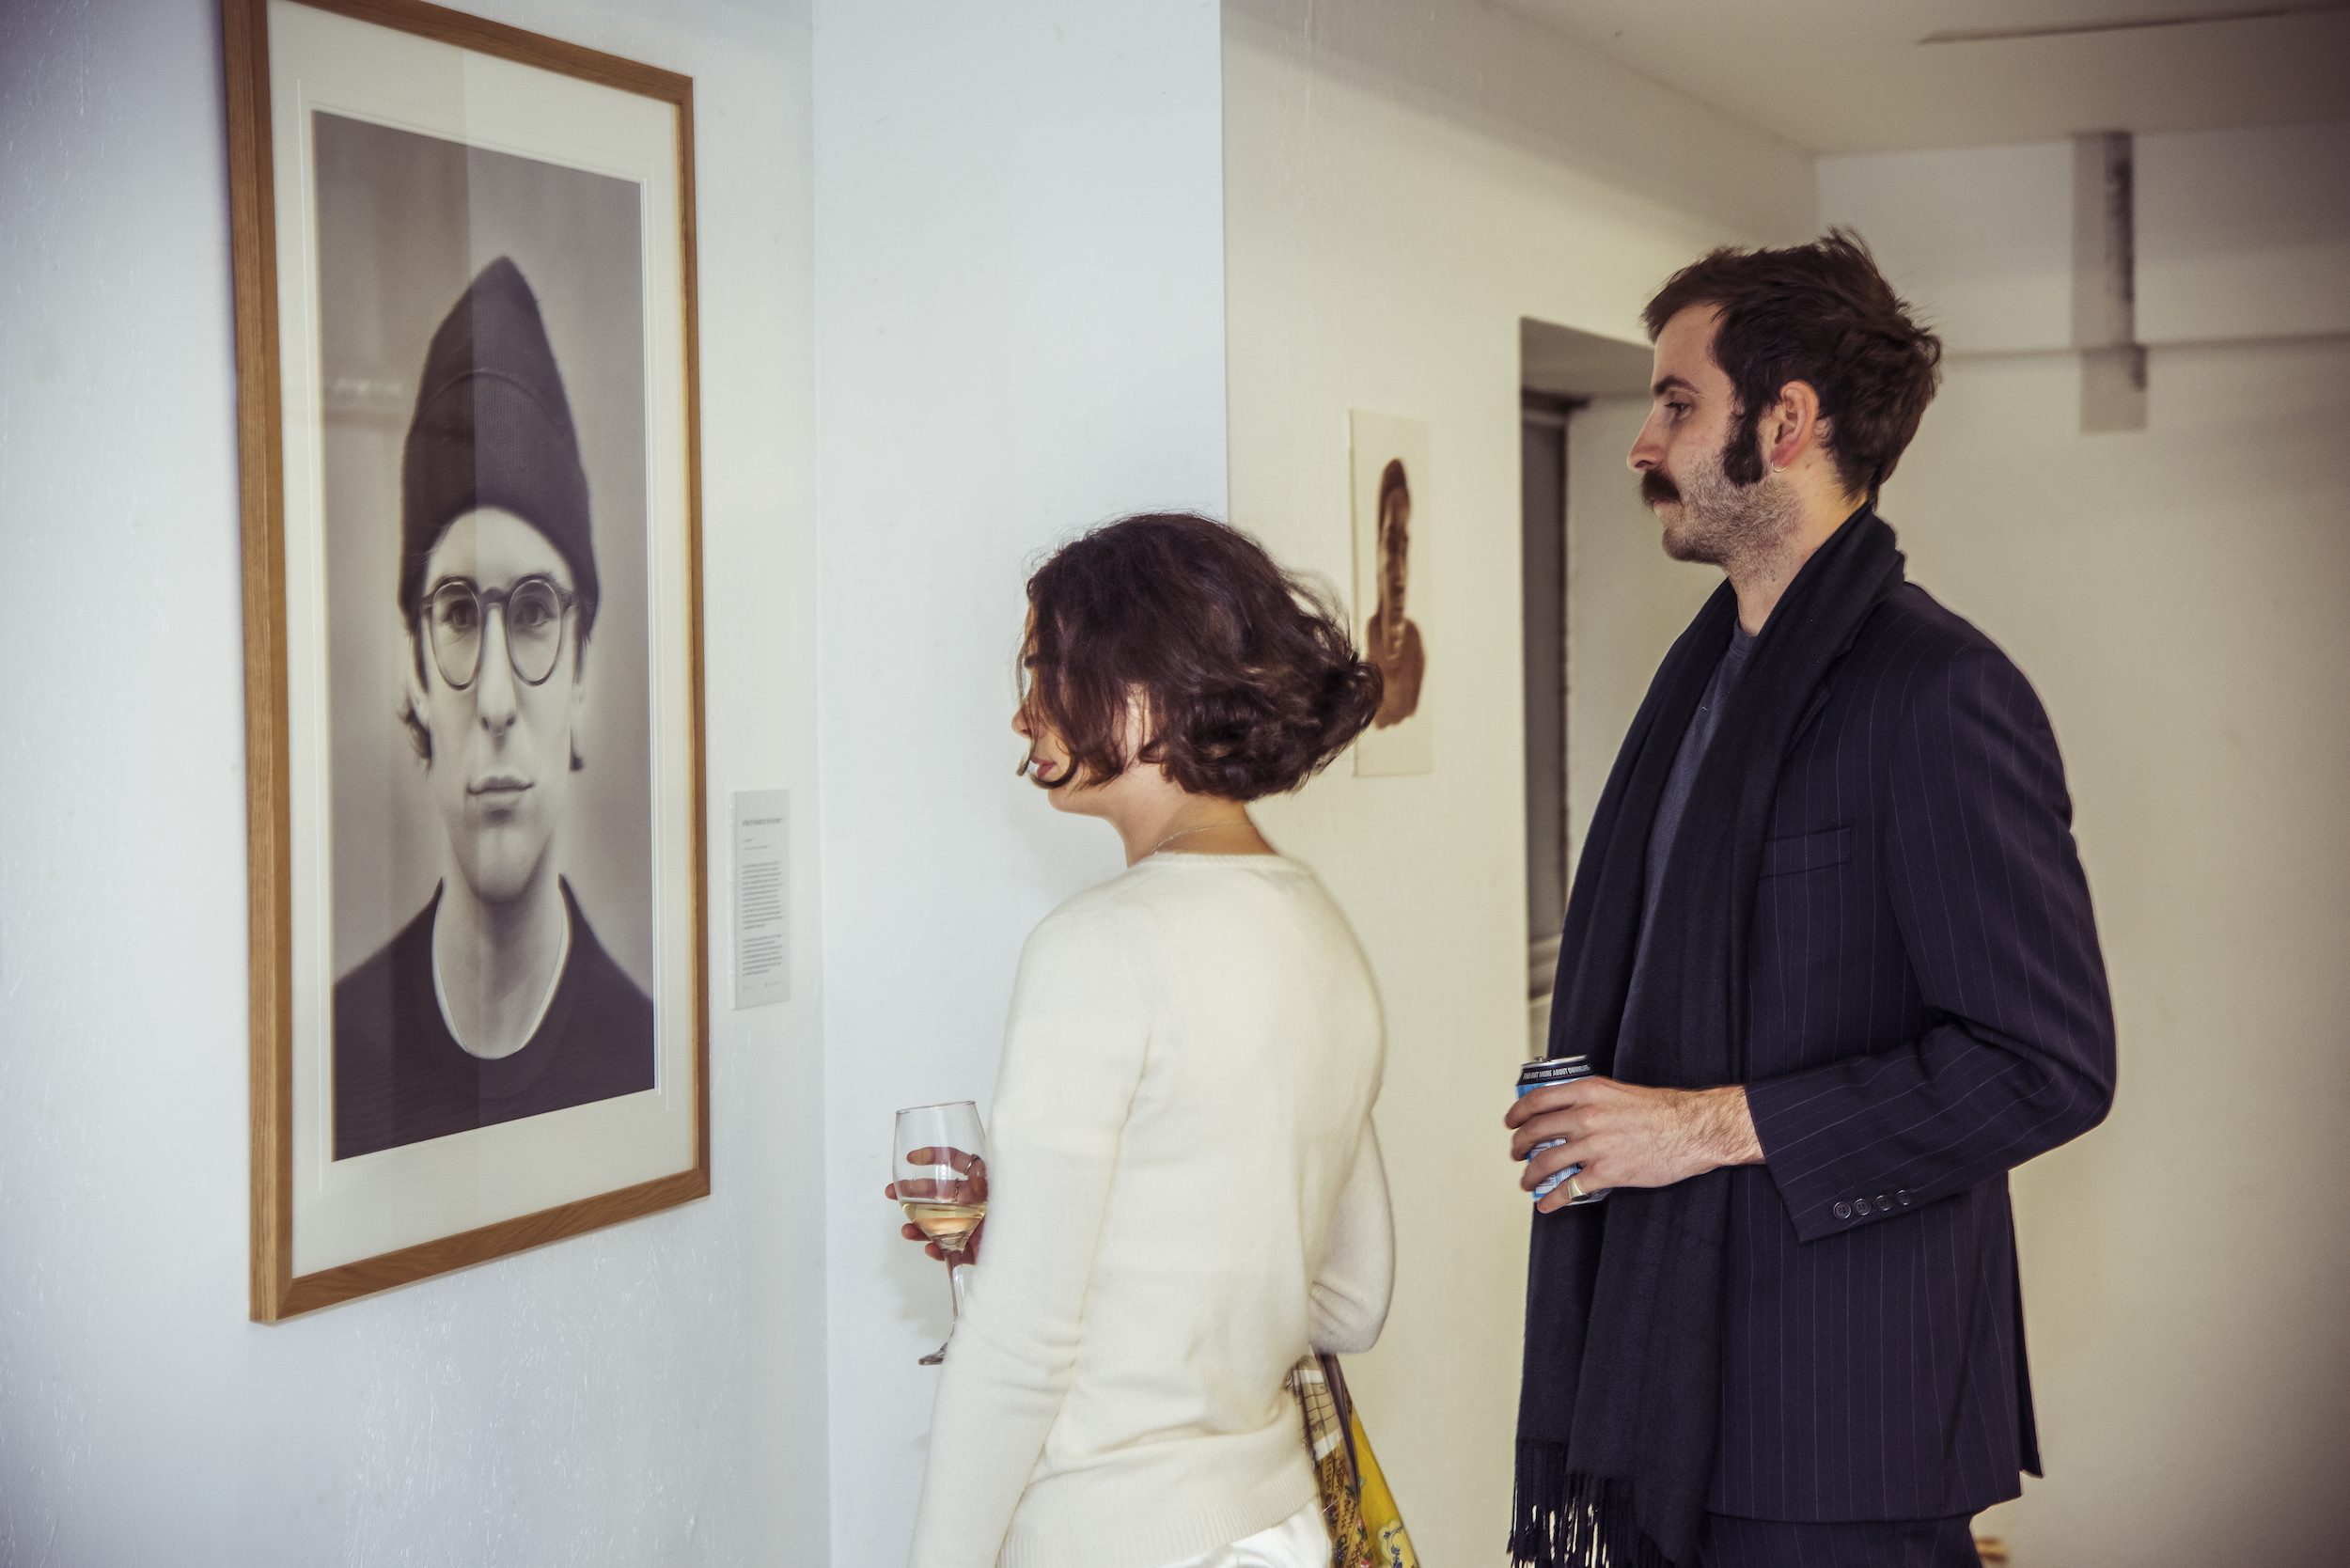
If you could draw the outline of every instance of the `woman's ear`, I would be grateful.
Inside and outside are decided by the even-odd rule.
[[[1157,740],[1148,688],[1138,683],[1128,685],[1125,702],[1115,739],[1120,759],[1128,766],[1140,762],[1154,762]]]

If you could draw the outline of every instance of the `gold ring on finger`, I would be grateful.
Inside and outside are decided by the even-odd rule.
[[[1570,1201],[1578,1201],[1586,1196],[1579,1184],[1578,1175],[1571,1175],[1566,1184],[1570,1198]]]

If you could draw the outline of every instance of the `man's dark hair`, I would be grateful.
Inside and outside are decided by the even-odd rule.
[[[1690,306],[1713,306],[1721,313],[1712,356],[1731,382],[1739,402],[1722,463],[1726,477],[1741,485],[1756,483],[1764,472],[1758,440],[1759,421],[1789,382],[1807,382],[1818,395],[1825,447],[1847,491],[1872,494],[1892,473],[1936,390],[1941,339],[1914,321],[1856,232],[1839,227],[1810,244],[1777,250],[1716,249],[1675,274],[1649,303],[1642,316],[1653,342],[1675,316]]]
[[[1365,729],[1378,709],[1383,682],[1376,668],[1357,656],[1335,608],[1318,590],[1280,568],[1254,540],[1225,524],[1189,512],[1131,516],[1094,529],[1057,552],[1026,584],[1034,622],[1024,656],[1029,679],[1026,704],[1071,751],[1072,766],[1049,789],[1085,776],[1097,782],[1117,776],[1135,762],[1164,766],[1174,783],[1192,792],[1245,801],[1298,788]],[[1132,695],[1142,696],[1150,730],[1129,757],[1120,746],[1120,726]]]

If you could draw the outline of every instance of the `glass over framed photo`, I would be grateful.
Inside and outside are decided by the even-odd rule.
[[[268,1322],[686,1201],[709,1191],[691,94],[687,78],[409,0],[224,0],[237,304],[246,612],[253,954],[253,1316]]]

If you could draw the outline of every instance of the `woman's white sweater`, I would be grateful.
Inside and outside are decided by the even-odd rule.
[[[1066,902],[1038,927],[1024,948],[992,1114],[989,1211],[981,1251],[935,1401],[913,1568],[1155,1568],[1273,1527],[1315,1497],[1315,1484],[1286,1372],[1308,1348],[1359,1352],[1378,1338],[1392,1283],[1392,1235],[1385,1180],[1370,1118],[1382,1073],[1383,1026],[1369,969],[1346,921],[1308,870],[1283,857],[1159,855]]]

